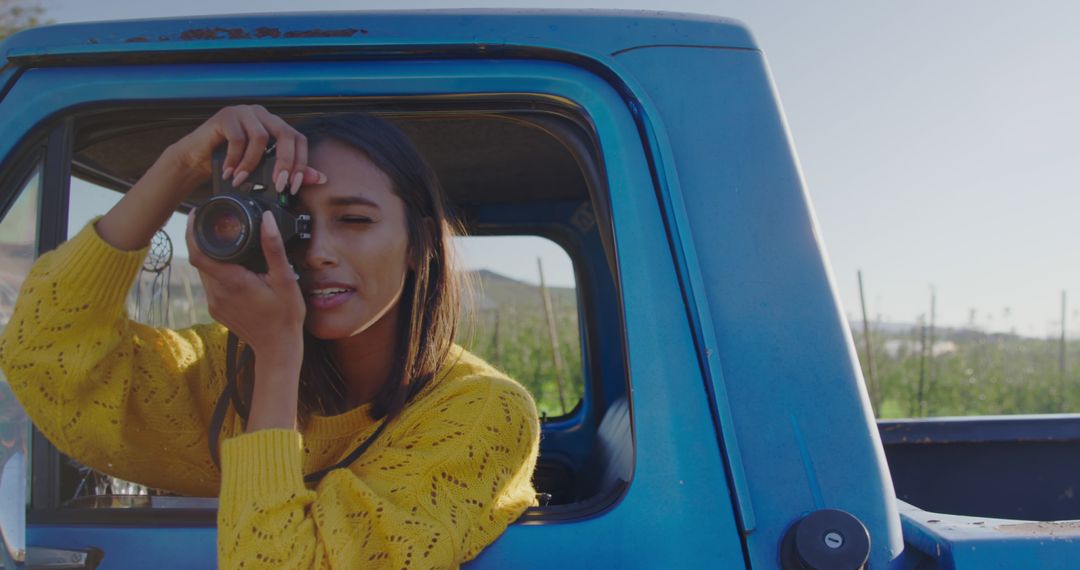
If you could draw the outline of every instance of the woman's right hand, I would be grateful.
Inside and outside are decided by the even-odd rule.
[[[196,129],[175,143],[171,149],[187,169],[200,174],[204,181],[211,173],[210,161],[212,152],[223,144],[227,144],[227,153],[223,165],[224,180],[232,178],[234,186],[241,184],[259,163],[271,139],[274,141],[276,160],[273,172],[276,190],[280,192],[288,188],[294,195],[304,183],[315,183],[325,180],[319,172],[307,166],[308,147],[306,138],[289,124],[260,105],[240,105],[223,108]]]
[[[326,182],[325,175],[308,166],[308,147],[306,138],[282,119],[259,105],[237,105],[223,108],[189,134],[170,146],[124,196],[96,225],[100,238],[120,250],[136,250],[146,246],[156,231],[160,229],[192,191],[208,179],[211,173],[211,156],[216,148],[227,144],[227,151],[222,174],[236,186],[243,182],[259,163],[271,139],[275,142],[276,160],[274,170],[275,187],[279,192],[289,188],[295,194],[302,185]]]

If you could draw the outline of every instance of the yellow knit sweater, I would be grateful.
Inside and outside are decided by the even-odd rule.
[[[274,429],[243,434],[239,419],[231,410],[224,423],[220,473],[208,454],[207,435],[212,409],[223,388],[226,330],[219,325],[202,325],[179,331],[148,327],[128,319],[123,302],[146,252],[120,252],[101,240],[91,224],[70,241],[38,260],[24,284],[13,315],[0,341],[0,362],[14,391],[38,427],[61,451],[98,470],[128,480],[189,495],[219,496],[218,551],[221,568],[452,568],[475,556],[535,501],[531,478],[538,451],[540,428],[535,405],[525,389],[478,358],[456,346],[443,372],[393,421],[370,448],[348,468],[331,471],[313,488],[306,487],[302,476],[342,460],[379,426],[363,406],[333,417],[314,416],[302,432]]]

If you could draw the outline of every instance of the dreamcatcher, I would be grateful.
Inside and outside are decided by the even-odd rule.
[[[164,230],[159,229],[152,238],[148,253],[143,263],[142,272],[136,282],[135,303],[135,309],[136,319],[151,326],[164,326],[169,324],[169,285],[171,281],[171,264],[173,256],[173,247],[171,239]],[[142,312],[142,302],[145,276],[149,276],[149,296],[145,316]]]

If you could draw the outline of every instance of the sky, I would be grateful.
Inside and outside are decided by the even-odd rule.
[[[1080,157],[1080,3],[1048,0],[1015,1],[971,0],[888,2],[833,1],[728,1],[668,0],[485,2],[306,0],[301,10],[503,7],[659,9],[733,17],[747,24],[765,53],[786,114],[843,308],[852,318],[860,315],[856,272],[862,270],[870,317],[889,322],[910,322],[929,314],[931,291],[936,292],[937,323],[1040,336],[1059,334],[1061,293],[1067,292],[1069,335],[1080,337],[1080,184],[1074,171]],[[293,1],[186,0],[182,2],[118,0],[42,0],[47,16],[58,22],[228,13],[301,11]],[[513,259],[514,246],[487,254]],[[535,260],[517,261],[535,276]]]

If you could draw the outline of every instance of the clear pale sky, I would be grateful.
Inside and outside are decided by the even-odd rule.
[[[458,2],[323,0],[290,1],[188,0],[177,2],[121,0],[43,0],[47,16],[59,22],[222,13],[409,8],[509,7],[661,9],[735,17],[749,25],[766,54],[786,113],[844,308],[853,317],[859,312],[856,270],[863,270],[870,313],[885,320],[911,322],[928,311],[931,286],[937,290],[938,322],[956,325],[968,323],[973,310],[979,326],[1038,336],[1052,334],[1060,325],[1060,294],[1069,292],[1069,331],[1080,336],[1080,178],[1075,174],[1080,155],[1080,3],[1067,1],[915,0],[906,3],[817,1],[604,1]]]

